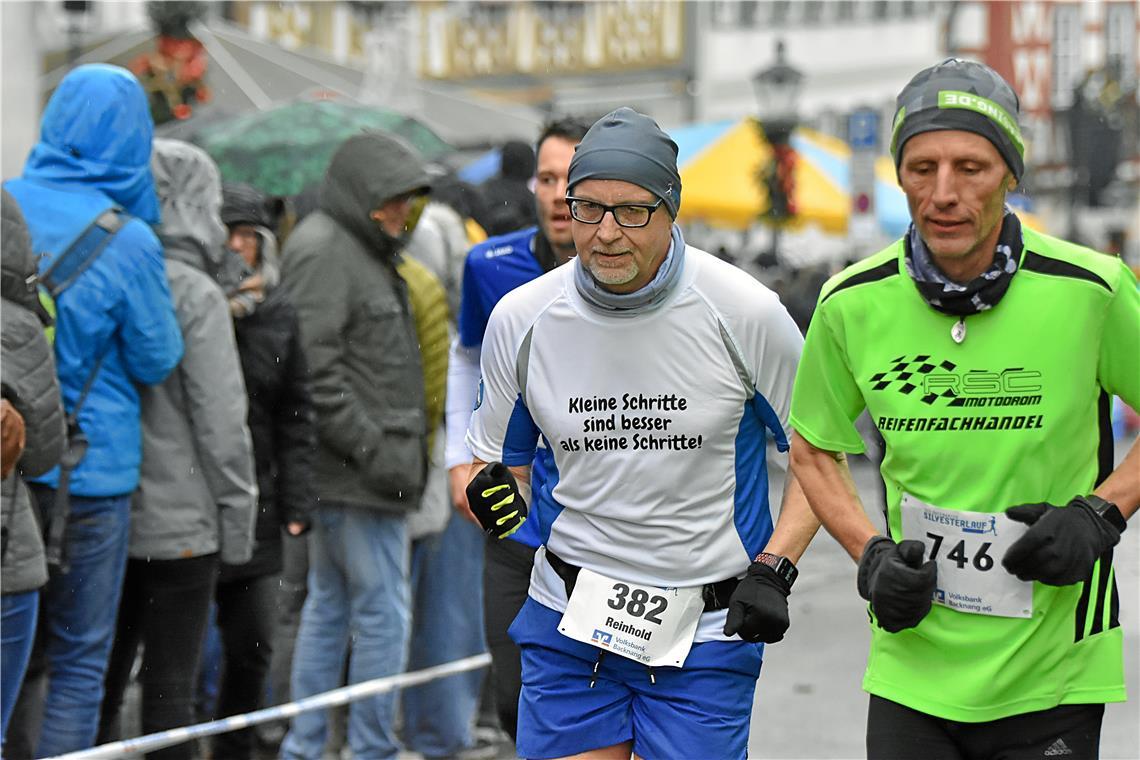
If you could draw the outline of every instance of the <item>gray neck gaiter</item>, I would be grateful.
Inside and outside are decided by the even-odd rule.
[[[664,261],[652,281],[639,290],[625,294],[618,294],[605,290],[593,277],[581,262],[580,257],[575,257],[574,274],[576,288],[581,297],[592,306],[604,312],[621,316],[633,316],[651,311],[663,302],[673,290],[683,271],[685,244],[680,228],[673,223],[670,248]]]

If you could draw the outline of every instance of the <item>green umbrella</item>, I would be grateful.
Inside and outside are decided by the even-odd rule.
[[[192,138],[217,161],[223,180],[248,183],[272,195],[293,195],[321,180],[334,152],[347,138],[365,131],[381,131],[402,136],[429,161],[455,150],[423,124],[403,114],[383,108],[326,100],[305,100],[289,103],[267,111],[254,113],[202,127]]]

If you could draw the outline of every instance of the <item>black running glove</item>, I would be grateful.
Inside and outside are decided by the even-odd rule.
[[[491,462],[471,480],[466,489],[466,493],[470,508],[486,534],[499,539],[507,538],[520,528],[527,516],[528,508],[519,491],[515,478],[507,466],[500,462]]]
[[[789,618],[787,598],[790,592],[789,584],[769,566],[758,562],[752,562],[744,578],[739,583],[730,598],[724,634],[729,637],[738,633],[744,640],[753,643],[761,642],[774,643],[781,640],[789,626]]]
[[[1001,561],[1005,569],[1022,581],[1035,581],[1054,586],[1064,586],[1087,580],[1098,558],[1119,542],[1122,532],[1100,513],[1083,497],[1075,497],[1064,507],[1041,503],[1024,504],[1007,509],[1005,514],[1011,519],[1031,526],[1028,532],[1011,545]]]
[[[923,562],[926,547],[919,541],[907,540],[897,543],[885,536],[876,536],[868,541],[859,562],[857,583],[860,596],[869,602],[880,627],[891,633],[917,626],[930,610],[932,605],[932,595],[936,587],[937,570],[934,561]]]

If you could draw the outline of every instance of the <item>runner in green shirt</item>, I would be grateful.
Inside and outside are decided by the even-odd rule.
[[[1140,449],[1135,445],[1115,471],[1109,415],[1111,394],[1140,407],[1140,299],[1135,278],[1120,260],[1023,228],[1003,202],[1025,170],[1016,93],[997,73],[982,64],[951,59],[918,73],[899,95],[891,150],[914,222],[902,240],[842,272],[825,285],[805,343],[792,401],[792,464],[819,520],[858,563],[858,590],[869,603],[873,638],[863,687],[872,694],[868,722],[869,758],[1096,758],[1105,703],[1125,700],[1118,594],[1112,565],[1113,549],[1140,500]],[[881,471],[886,485],[888,536],[878,535],[856,493],[843,455],[864,450],[853,421],[867,408],[887,445]]]

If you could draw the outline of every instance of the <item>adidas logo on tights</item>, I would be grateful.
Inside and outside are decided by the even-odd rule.
[[[1068,747],[1066,743],[1062,739],[1058,739],[1049,747],[1044,752],[1044,756],[1049,757],[1055,757],[1073,755],[1074,753],[1072,749]]]

